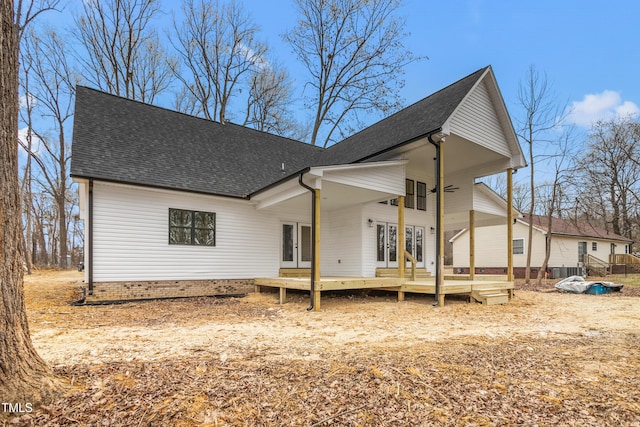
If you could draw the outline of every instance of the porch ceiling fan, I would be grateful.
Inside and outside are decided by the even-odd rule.
[[[453,185],[446,185],[444,188],[444,192],[452,193],[461,188]],[[431,189],[431,193],[436,193],[437,191],[437,187],[433,187],[435,188]]]

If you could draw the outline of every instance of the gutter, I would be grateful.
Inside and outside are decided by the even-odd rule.
[[[441,198],[440,177],[441,172],[440,169],[440,144],[432,139],[432,136],[442,131],[442,127],[428,133],[427,136],[428,141],[435,147],[436,153],[435,184],[436,192],[436,233],[437,237],[436,248],[436,266],[435,289],[436,294],[435,296],[436,302],[432,305],[437,306],[440,299],[440,295],[441,291],[440,286],[443,272],[441,271],[440,258],[443,254],[441,254],[440,241],[440,237],[443,232],[442,228],[443,226],[441,219],[442,207],[440,203]]]
[[[309,168],[305,168],[307,169],[300,172],[298,181],[301,186],[311,192],[312,200],[312,224],[311,251],[311,257],[312,259],[310,275],[310,305],[307,309],[307,311],[313,310],[315,306],[315,272],[316,264],[315,266],[316,254],[316,206],[315,189],[307,185],[303,181],[303,177],[304,173],[308,172]]]

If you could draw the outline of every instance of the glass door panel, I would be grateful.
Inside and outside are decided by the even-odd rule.
[[[299,258],[298,267],[303,268],[308,268],[311,266],[312,256],[312,231],[310,225],[300,224],[299,227],[298,252]]]
[[[414,227],[410,226],[406,226],[408,227],[405,227],[405,248],[412,256],[414,252],[413,247],[414,249]]]
[[[414,257],[416,258],[417,262],[417,267],[424,268],[424,234],[425,230],[424,227],[415,227],[415,253]]]
[[[393,224],[388,224],[388,242],[387,246],[388,252],[388,268],[397,268],[398,264],[397,243],[397,225]]]
[[[283,223],[281,233],[281,253],[280,264],[282,268],[297,268],[297,249],[296,251],[297,232],[295,223]]]
[[[380,223],[376,225],[377,243],[377,256],[376,260],[378,264],[378,267],[386,267],[386,262],[387,258],[386,254],[387,250],[386,245],[386,224],[380,224]]]

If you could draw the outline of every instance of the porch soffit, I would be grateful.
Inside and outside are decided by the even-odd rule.
[[[484,183],[477,183],[473,185],[473,200],[472,207],[475,213],[475,226],[479,227],[506,224],[507,208],[507,202]],[[465,209],[456,209],[455,208],[445,211],[445,225],[447,230],[452,230],[469,227],[469,211]],[[522,217],[522,214],[514,208],[512,208],[515,219]]]
[[[363,203],[382,200],[386,198],[403,195],[405,191],[405,160],[397,160],[362,164],[336,165],[320,167],[312,167],[303,177],[303,182],[312,187],[321,190],[322,207],[332,209]],[[294,207],[305,204],[304,197],[309,191],[299,186],[299,176],[295,176],[280,184],[255,195],[251,199],[256,205],[256,209],[261,209],[278,206]]]

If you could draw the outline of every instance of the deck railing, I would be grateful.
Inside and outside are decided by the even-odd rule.
[[[611,271],[615,271],[619,273],[622,271],[621,266],[624,266],[623,270],[625,274],[630,273],[640,273],[640,258],[634,255],[630,254],[611,254],[609,257]]]
[[[411,263],[411,281],[416,281],[416,269],[417,261],[411,254],[411,253],[406,250],[404,252],[404,259],[410,261]]]
[[[606,262],[590,254],[586,254],[584,263],[587,270],[587,274],[590,275],[606,276],[610,273],[609,267],[610,265]]]
[[[610,254],[609,259],[609,264],[640,264],[640,257],[630,254]]]

